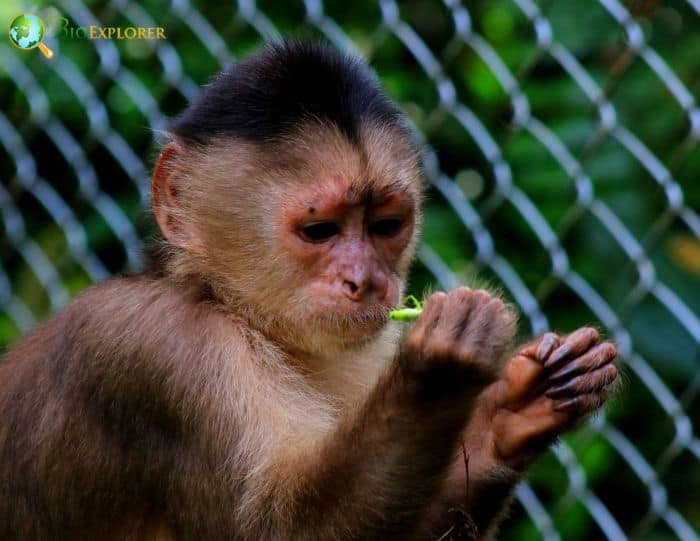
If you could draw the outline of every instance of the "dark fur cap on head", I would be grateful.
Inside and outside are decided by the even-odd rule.
[[[204,145],[210,138],[220,136],[238,137],[255,142],[275,139],[306,119],[317,119],[334,123],[353,141],[357,139],[357,129],[360,122],[370,120],[393,124],[403,128],[402,113],[385,94],[376,78],[360,58],[341,53],[329,46],[307,41],[290,40],[270,45],[263,50],[222,71],[202,92],[198,98],[172,125],[170,131],[184,142]]]

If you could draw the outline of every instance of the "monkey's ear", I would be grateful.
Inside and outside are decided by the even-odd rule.
[[[182,213],[180,204],[178,200],[178,188],[175,182],[180,168],[178,163],[186,152],[179,143],[172,141],[163,148],[155,166],[152,178],[151,190],[152,210],[157,223],[165,239],[171,243],[188,251],[194,251],[194,241],[181,220]]]

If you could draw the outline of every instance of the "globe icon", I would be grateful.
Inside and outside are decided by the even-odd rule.
[[[23,13],[13,18],[9,27],[9,36],[12,43],[17,47],[24,50],[29,50],[38,47],[47,58],[53,57],[53,52],[42,43],[45,32],[43,21],[35,15],[30,13]]]

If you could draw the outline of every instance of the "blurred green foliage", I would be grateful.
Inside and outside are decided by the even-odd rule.
[[[400,14],[435,56],[457,92],[457,100],[471,109],[491,132],[512,172],[513,181],[556,233],[573,269],[615,310],[635,349],[652,366],[672,392],[681,397],[691,420],[700,425],[700,405],[697,391],[687,391],[690,380],[697,386],[698,344],[670,310],[638,284],[637,268],[603,224],[578,202],[576,183],[532,132],[514,125],[512,100],[487,62],[455,34],[453,13],[438,0],[400,1]],[[0,44],[0,108],[36,161],[37,171],[67,203],[87,233],[89,246],[112,272],[124,271],[126,260],[123,243],[86,198],[78,194],[77,171],[47,135],[36,103],[46,99],[51,117],[59,120],[77,141],[97,174],[99,185],[139,228],[144,239],[152,234],[136,184],[145,184],[155,150],[148,114],[174,116],[187,104],[187,96],[168,82],[160,50],[154,42],[114,41],[120,64],[111,73],[91,41],[49,36],[45,42],[57,52],[56,62],[68,61],[87,80],[106,109],[110,126],[146,165],[130,179],[128,169],[103,147],[100,135],[91,130],[84,98],[77,96],[60,71],[35,51],[19,51],[3,40]],[[526,96],[533,116],[547,126],[581,164],[592,183],[595,197],[606,204],[643,247],[659,278],[696,314],[700,314],[700,241],[669,209],[664,190],[623,146],[601,130],[596,106],[550,54],[538,47],[534,26],[512,0],[466,2],[472,30],[489,42]],[[553,275],[550,255],[527,221],[496,185],[493,167],[462,125],[441,108],[435,79],[426,75],[405,45],[385,26],[376,0],[325,1],[324,12],[341,27],[377,71],[389,94],[398,101],[437,153],[441,167],[480,214],[500,253],[540,303],[552,328],[564,332],[586,323],[600,323],[583,299]],[[667,168],[682,189],[686,206],[700,210],[700,148],[689,134],[689,118],[657,75],[629,49],[624,30],[597,1],[554,0],[537,3],[559,42],[574,54],[614,107],[618,121],[636,135]],[[671,504],[700,532],[700,462],[686,450],[667,463],[661,458],[675,434],[672,423],[649,388],[630,371],[625,391],[606,415],[657,471]],[[634,531],[649,506],[649,490],[609,441],[589,430],[566,438],[591,488],[625,530],[654,541],[674,538],[667,525],[653,521]],[[700,89],[700,18],[685,1],[628,0],[624,3],[649,43],[696,98]],[[69,253],[64,227],[52,219],[26,186],[17,181],[17,165],[9,148],[0,144],[0,180],[24,219],[26,232],[45,252],[70,296],[89,286],[90,278]],[[462,280],[483,279],[500,284],[492,269],[475,259],[474,239],[447,200],[431,188],[425,210],[424,240]],[[598,539],[602,536],[588,508],[566,491],[569,481],[562,465],[550,454],[535,469],[530,480],[564,540]],[[193,14],[179,13],[168,0],[146,0],[138,4],[145,16],[164,28],[186,74],[197,86],[205,83],[221,66],[191,25]],[[50,315],[49,298],[0,220],[0,260],[14,294],[26,304],[38,321]],[[27,4],[5,0],[0,6],[0,21],[22,11],[66,15],[75,26],[84,4],[99,23],[122,27],[137,24],[127,2],[88,1]],[[257,49],[263,40],[246,15],[230,3],[194,2],[194,6],[236,57]],[[302,2],[260,0],[255,15],[263,15],[284,35],[321,36],[321,31],[307,20]],[[521,508],[516,508],[500,539],[537,539],[541,535]],[[22,332],[6,310],[0,310],[0,346],[9,344]],[[412,291],[420,293],[434,278],[418,263],[413,274]],[[144,109],[128,80],[131,76],[150,97],[156,110]],[[19,62],[31,75],[17,78]],[[529,321],[523,320],[523,335],[530,333]]]

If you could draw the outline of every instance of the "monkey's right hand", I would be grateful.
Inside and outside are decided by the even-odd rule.
[[[472,290],[466,287],[461,287],[447,293],[438,292],[430,296],[424,304],[423,312],[406,334],[402,347],[401,362],[406,375],[419,383],[432,396],[443,394],[461,393],[465,388],[475,388],[479,390],[500,377],[503,358],[515,334],[515,318],[510,308],[500,299],[483,290]]]

